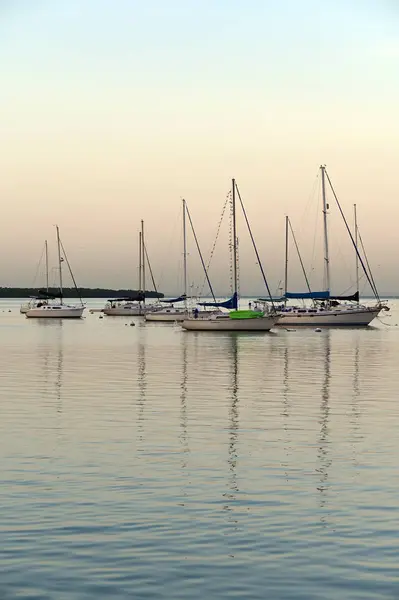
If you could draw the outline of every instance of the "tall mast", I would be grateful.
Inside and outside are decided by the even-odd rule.
[[[327,211],[329,207],[326,200],[325,179],[325,166],[323,165],[320,167],[321,171],[322,190],[323,212],[324,236],[324,246],[325,274],[325,290],[330,292],[330,270],[329,257],[328,236]]]
[[[142,278],[143,292],[144,296],[143,301],[145,304],[145,261],[145,248],[144,227],[144,222],[145,221],[141,220],[141,235],[142,255]]]
[[[288,216],[286,216],[285,221],[285,267],[284,288],[284,294],[286,297],[286,294],[288,290],[288,242],[289,228],[288,230],[289,224],[289,220]],[[285,298],[285,302],[286,302],[286,298]]]
[[[56,224],[57,242],[58,253],[59,271],[59,281],[60,297],[61,295],[60,301],[62,305],[63,302],[63,292],[62,271],[62,265],[61,248],[59,232],[59,228]]]
[[[139,292],[142,292],[142,233],[140,230],[139,235]]]
[[[185,311],[187,311],[187,257],[186,234],[186,203],[185,199],[182,200],[183,220],[183,266],[184,288],[184,303]]]
[[[356,267],[356,291],[358,295],[358,299],[357,302],[359,305],[359,267],[358,250],[357,252],[358,246],[358,236],[357,215],[357,207],[355,203],[354,205],[354,235],[356,251],[355,253]]]
[[[45,260],[46,280],[46,288],[47,294],[49,291],[49,273],[48,254],[48,243],[46,239],[45,241]]]
[[[232,223],[233,231],[233,294],[237,295],[237,307],[238,305],[238,292],[237,269],[237,246],[236,223],[236,199],[235,195],[236,189],[235,179],[232,179],[232,215],[233,225]]]

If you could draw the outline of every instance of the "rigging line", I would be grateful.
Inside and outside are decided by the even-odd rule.
[[[190,224],[194,238],[200,258],[205,274],[208,285],[214,301],[216,304],[216,299],[213,290],[208,274],[204,260],[201,251],[198,240],[196,234],[188,207],[187,203],[186,201],[185,205]]]
[[[234,219],[233,210],[233,199],[231,193],[229,196],[229,241],[228,245],[229,253],[229,275],[230,291],[232,295],[234,292],[234,259],[235,261],[235,265],[237,265],[237,261],[234,258],[234,246],[235,246],[233,230],[233,217]]]
[[[147,261],[152,282],[154,289],[155,292],[158,293],[155,281],[153,274],[152,268],[149,259],[146,244],[144,244],[144,249],[145,257]]]
[[[301,230],[302,230],[304,223],[305,225],[308,221],[308,215],[315,200],[316,190],[319,190],[319,194],[320,194],[319,185],[319,180],[320,176],[318,171],[317,173],[307,200],[307,203],[301,217]]]
[[[237,184],[235,184],[236,189],[243,213],[247,226],[253,246],[258,263],[268,294],[273,308],[275,311],[275,306],[269,285],[267,281],[265,273],[260,258],[255,242],[246,212]]]
[[[60,243],[69,271],[70,274],[76,290],[79,295],[80,296],[78,296],[82,305],[83,305],[83,303],[81,295],[81,291],[78,287],[71,268],[65,249],[61,240],[60,239]]]
[[[231,195],[231,191],[228,192],[228,193],[223,207],[221,216],[219,221],[215,239],[213,244],[208,262],[207,267],[206,266],[208,273],[210,268],[210,267],[212,259],[213,259],[214,253],[219,236],[221,227],[227,206]],[[206,280],[206,277],[204,277],[203,283],[201,288],[200,295],[201,297],[203,292]]]
[[[35,275],[32,284],[32,286],[33,288],[37,280],[43,257],[43,256],[45,252],[45,244],[43,247],[39,261],[37,265]]]
[[[374,288],[372,287],[373,292],[376,296],[379,301],[379,297],[377,289],[375,282],[369,263],[368,259],[363,242],[360,232],[359,227],[358,230],[358,234],[362,249],[365,259],[370,275]]]
[[[318,218],[321,201],[321,192],[320,185],[318,185],[320,177],[318,172],[316,177],[312,192],[315,197],[316,187],[318,191],[316,203],[317,207],[314,218],[315,219],[314,226],[313,244],[312,249],[311,261],[310,266],[311,264],[310,272],[314,271],[315,252],[318,235]]]
[[[179,213],[176,213],[172,223],[171,232],[170,237],[165,247],[166,248],[165,257],[170,257],[171,250],[172,244],[176,238],[175,233],[177,226],[180,221],[180,214],[181,210],[179,207]],[[161,266],[160,273],[158,279],[159,287],[162,289],[165,277],[166,265],[170,263],[165,260]]]
[[[376,287],[373,279],[370,271],[370,276],[364,264],[363,260],[355,243],[353,236],[346,219],[340,204],[337,196],[333,187],[327,171],[325,171],[326,176],[335,199],[340,212],[345,224],[347,230],[360,262],[368,281],[373,292],[378,302],[380,302],[380,298]]]
[[[354,283],[351,283],[349,286],[342,291],[341,290],[340,295],[345,295],[351,291],[352,291],[354,287]],[[360,282],[364,278],[364,274],[362,274],[359,278],[359,284]]]
[[[293,239],[296,249],[301,266],[302,270],[305,280],[309,293],[311,293],[311,290],[309,282],[307,275],[299,248],[297,242],[291,222],[289,218],[288,217],[288,221]]]

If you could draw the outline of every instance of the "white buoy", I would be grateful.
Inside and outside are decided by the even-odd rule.
[[[316,328],[315,331],[316,332],[320,332],[323,331],[319,328]]]

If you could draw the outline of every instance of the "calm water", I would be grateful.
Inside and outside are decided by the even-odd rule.
[[[89,600],[97,598],[272,599],[395,599],[399,598],[398,556],[399,344],[399,311],[392,311],[377,328],[366,330],[297,331],[272,334],[222,334],[183,332],[174,324],[138,324],[132,328],[124,318],[99,318],[96,313],[79,322],[31,322],[18,314],[15,302],[0,303],[0,439],[2,474],[0,493],[0,598]]]

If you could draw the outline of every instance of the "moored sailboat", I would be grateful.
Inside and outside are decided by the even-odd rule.
[[[102,311],[106,316],[144,316],[146,312],[152,311],[157,308],[153,305],[146,305],[145,288],[146,283],[145,278],[146,272],[145,267],[146,259],[149,264],[144,237],[144,222],[142,219],[141,224],[141,229],[139,232],[139,290],[136,296],[119,298],[109,299]]]
[[[59,294],[51,294],[42,292],[43,299],[38,301],[36,305],[28,309],[25,314],[27,318],[81,318],[85,307],[82,301],[80,305],[65,304],[63,300],[63,288],[62,265],[65,257],[76,291],[77,289],[75,279],[72,272],[64,249],[61,242],[59,232],[59,227],[56,226],[57,239],[58,257],[59,285]],[[54,301],[51,302],[45,299],[45,296]],[[61,254],[61,245],[62,247],[64,258]]]
[[[220,314],[220,310],[208,310],[200,311],[191,305],[190,307],[188,301],[193,299],[188,298],[187,294],[188,290],[187,279],[187,246],[186,223],[186,215],[189,211],[185,200],[183,198],[182,203],[182,216],[183,238],[183,281],[184,293],[180,296],[176,298],[166,299],[161,299],[159,303],[165,303],[167,307],[158,308],[145,314],[145,320],[153,322],[181,322],[195,313],[199,318],[208,317],[212,314]],[[181,304],[176,307],[175,304]],[[194,236],[195,234],[193,229]]]
[[[280,309],[281,317],[278,323],[279,326],[302,326],[329,327],[344,326],[361,327],[368,326],[379,314],[383,310],[388,309],[381,301],[373,278],[363,261],[358,248],[358,235],[357,214],[355,205],[355,215],[354,236],[351,232],[342,209],[324,165],[320,166],[321,176],[324,245],[325,290],[318,292],[313,292],[310,287],[295,238],[291,227],[308,290],[302,293],[288,292],[287,274],[288,258],[288,228],[289,220],[286,216],[286,247],[285,270],[285,292],[284,297],[280,299],[283,304]],[[327,181],[337,204],[355,251],[356,265],[356,292],[350,295],[335,295],[331,294],[330,275],[330,267],[328,229],[328,205],[326,197],[326,181]],[[376,300],[373,305],[362,305],[359,300],[359,262],[362,267]],[[311,306],[291,306],[287,303],[291,300],[312,301]],[[267,298],[263,301],[268,302]]]
[[[33,308],[38,307],[49,302],[55,298],[49,294],[49,274],[48,251],[48,243],[45,239],[44,251],[45,257],[45,274],[46,292],[40,291],[37,295],[30,297],[29,301],[21,304],[20,309],[20,314],[26,314],[28,310]],[[43,251],[39,263],[39,267],[41,262],[43,255]]]
[[[182,322],[182,326],[185,330],[198,331],[269,331],[277,322],[280,316],[274,310],[274,304],[272,310],[255,311],[249,310],[239,310],[238,279],[238,256],[236,222],[236,191],[238,191],[235,180],[233,178],[231,199],[232,205],[232,232],[233,238],[232,242],[233,264],[233,296],[228,301],[221,303],[216,301],[212,290],[214,302],[204,302],[200,303],[201,306],[223,308],[228,309],[229,313],[219,314],[221,313],[199,318],[197,313],[192,317],[188,317]],[[270,292],[259,256],[249,224],[243,204],[239,195],[241,205],[260,268],[268,291],[270,296]],[[205,271],[206,276],[210,285],[206,269]]]

